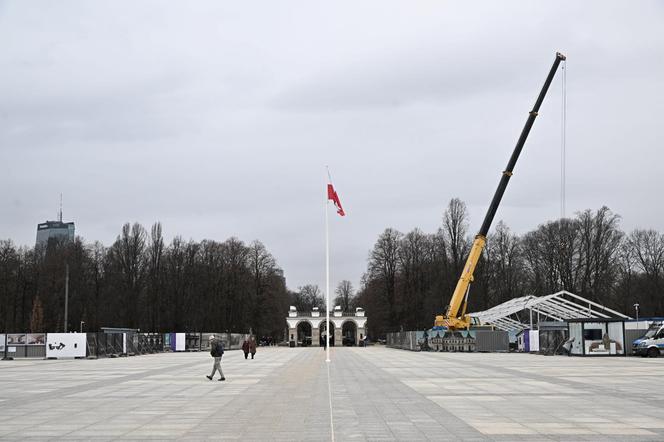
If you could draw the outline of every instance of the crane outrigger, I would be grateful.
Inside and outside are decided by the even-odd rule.
[[[450,330],[470,329],[471,317],[466,313],[469,289],[472,282],[475,268],[479,260],[486,243],[488,232],[509,181],[512,175],[516,163],[552,81],[561,62],[567,59],[564,55],[558,52],[548,75],[533,108],[530,113],[505,170],[502,172],[502,176],[480,229],[474,240],[468,257],[445,314],[436,316],[434,324],[435,327],[444,327]]]

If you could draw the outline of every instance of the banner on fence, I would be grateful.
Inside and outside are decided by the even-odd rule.
[[[31,334],[27,334],[27,339],[26,341],[27,345],[45,345],[45,334],[43,333],[29,333]]]
[[[10,345],[25,345],[26,343],[27,338],[27,334],[22,333],[24,334],[8,334],[7,337],[7,344]]]
[[[61,358],[82,357],[86,357],[86,334],[72,333],[48,333],[46,343],[46,358]]]

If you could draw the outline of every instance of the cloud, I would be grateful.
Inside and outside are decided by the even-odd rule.
[[[606,204],[622,216],[625,230],[641,225],[663,230],[664,209],[657,204],[663,173],[659,140],[664,71],[661,1],[628,4],[616,2],[406,3],[390,0],[362,2],[260,2],[250,7],[241,3],[204,1],[187,4],[152,2],[4,2],[0,8],[0,96],[0,205],[7,209],[0,218],[0,238],[10,237],[20,244],[32,244],[37,223],[55,216],[61,191],[65,196],[65,215],[86,239],[111,243],[125,221],[163,222],[166,234],[196,239],[260,239],[276,256],[291,287],[323,281],[322,191],[325,165],[331,166],[348,218],[333,221],[333,279],[351,279],[357,287],[373,242],[384,228],[436,230],[448,200],[457,196],[468,203],[472,230],[478,228],[501,173],[557,50],[568,54],[568,213]],[[538,117],[497,216],[519,234],[559,215],[560,157],[560,83],[557,77]]]

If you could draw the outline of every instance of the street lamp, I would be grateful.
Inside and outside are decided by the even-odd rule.
[[[83,331],[83,326],[85,323],[85,321],[80,321],[80,333],[84,332]]]
[[[634,306],[636,313],[636,319],[638,322],[639,318],[639,304],[637,303],[635,303]]]

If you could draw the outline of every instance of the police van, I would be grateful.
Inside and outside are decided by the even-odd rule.
[[[660,322],[655,322],[651,326],[644,336],[638,339],[633,342],[633,349],[635,354],[645,357],[659,357],[664,351],[664,323]]]

